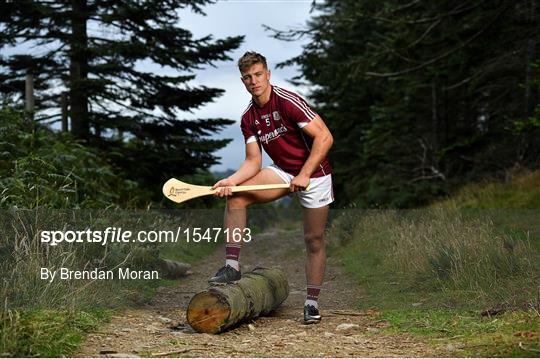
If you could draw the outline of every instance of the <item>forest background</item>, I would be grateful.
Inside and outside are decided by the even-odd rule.
[[[347,211],[332,216],[332,232],[338,240],[330,245],[329,253],[342,259],[351,276],[372,291],[374,298],[387,297],[390,308],[412,296],[444,289],[431,306],[452,303],[455,307],[513,309],[529,318],[523,330],[537,332],[539,227],[540,100],[539,7],[536,0],[500,1],[328,1],[313,1],[311,17],[300,27],[277,29],[266,26],[267,34],[283,41],[305,41],[300,54],[281,63],[275,73],[294,65],[301,71],[290,82],[304,91],[308,101],[326,121],[336,140],[330,153],[337,201],[333,206]],[[215,245],[163,247],[144,245],[102,247],[76,245],[46,252],[36,241],[40,228],[122,225],[143,228],[188,225],[220,226],[223,202],[210,197],[182,204],[181,209],[206,209],[172,214],[164,210],[178,208],[161,195],[161,184],[172,176],[196,184],[213,184],[223,173],[212,173],[211,168],[220,162],[216,153],[230,142],[217,134],[238,123],[232,118],[188,118],[187,113],[209,105],[224,93],[222,89],[194,84],[195,72],[221,61],[236,62],[230,54],[242,44],[244,34],[222,37],[213,33],[198,39],[184,26],[178,10],[201,14],[215,4],[206,0],[130,1],[85,0],[61,1],[0,1],[0,207],[3,211],[0,250],[2,282],[2,351],[10,355],[58,356],[73,351],[84,334],[100,325],[109,307],[148,302],[157,286],[175,282],[50,285],[34,278],[41,265],[66,265],[111,268],[123,263],[142,268],[156,268],[162,257],[194,263],[215,250]],[[421,208],[432,205],[452,208],[533,209],[528,212],[485,212],[437,216],[427,210],[428,226],[413,230],[424,222],[386,210]],[[298,204],[292,201],[262,208],[251,224],[260,231],[275,223],[290,224]],[[432,318],[428,313],[406,312],[408,320],[452,320],[457,313],[453,310]],[[370,283],[383,283],[396,273],[405,276],[401,286],[369,287]],[[164,74],[145,70],[146,62],[168,69]],[[522,354],[513,341],[504,355]],[[372,263],[373,273],[357,263],[361,253],[363,263]],[[43,338],[40,327],[56,328]],[[52,345],[51,334],[65,338]],[[403,325],[402,311],[393,320]],[[470,289],[479,294],[471,304]],[[357,210],[382,209],[381,214]],[[11,49],[19,47],[27,50],[15,53]],[[427,251],[426,238],[433,239]]]

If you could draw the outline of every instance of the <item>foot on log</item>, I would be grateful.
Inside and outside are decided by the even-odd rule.
[[[222,284],[233,283],[241,279],[241,272],[235,269],[229,265],[226,265],[219,269],[215,275],[208,280],[209,283],[214,285],[217,284]]]

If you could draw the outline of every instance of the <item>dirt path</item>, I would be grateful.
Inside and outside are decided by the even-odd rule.
[[[408,335],[384,334],[379,331],[386,324],[378,320],[374,311],[357,311],[357,306],[363,291],[346,278],[338,264],[330,257],[327,265],[326,278],[320,300],[323,318],[319,325],[302,325],[302,309],[305,298],[304,258],[305,252],[300,232],[274,232],[260,235],[242,249],[241,259],[245,272],[256,265],[281,267],[287,275],[291,291],[288,298],[272,316],[260,318],[250,323],[246,323],[228,332],[216,335],[194,333],[186,324],[185,311],[190,298],[196,293],[206,288],[206,280],[223,264],[224,252],[220,250],[203,262],[193,268],[194,274],[179,287],[161,287],[152,304],[144,308],[126,310],[113,318],[112,322],[100,332],[90,335],[76,356],[95,357],[158,356],[168,352],[172,356],[197,357],[394,357],[431,357],[445,355],[438,350]],[[336,328],[341,324],[357,324],[347,331]]]

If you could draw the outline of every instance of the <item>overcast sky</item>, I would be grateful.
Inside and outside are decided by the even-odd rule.
[[[286,82],[297,74],[297,69],[292,67],[274,70],[276,64],[300,54],[306,41],[285,42],[271,38],[262,26],[264,24],[277,29],[283,30],[304,25],[310,17],[311,0],[293,1],[223,0],[204,8],[207,15],[203,16],[186,11],[179,25],[191,31],[196,38],[211,34],[216,38],[222,38],[228,36],[244,35],[245,39],[241,46],[230,55],[234,61],[216,63],[216,68],[211,67],[196,72],[197,78],[193,83],[224,89],[225,93],[214,102],[186,117],[200,118],[223,117],[238,121],[235,125],[230,126],[217,136],[221,138],[233,138],[232,142],[225,148],[215,153],[221,158],[221,165],[212,166],[212,170],[237,169],[244,158],[244,144],[239,125],[240,116],[248,104],[250,97],[241,82],[235,62],[245,51],[252,50],[262,53],[267,59],[268,65],[272,72],[271,83],[302,93],[299,89]],[[269,164],[270,160],[265,156],[264,164]]]

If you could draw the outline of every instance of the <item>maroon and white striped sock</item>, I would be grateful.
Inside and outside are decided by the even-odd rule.
[[[307,295],[306,300],[304,305],[312,305],[318,308],[318,300],[320,292],[322,287],[318,285],[307,284]]]
[[[226,251],[226,261],[225,265],[229,265],[237,270],[240,270],[239,261],[240,252],[241,248],[241,245],[237,243],[226,243],[225,249]]]

